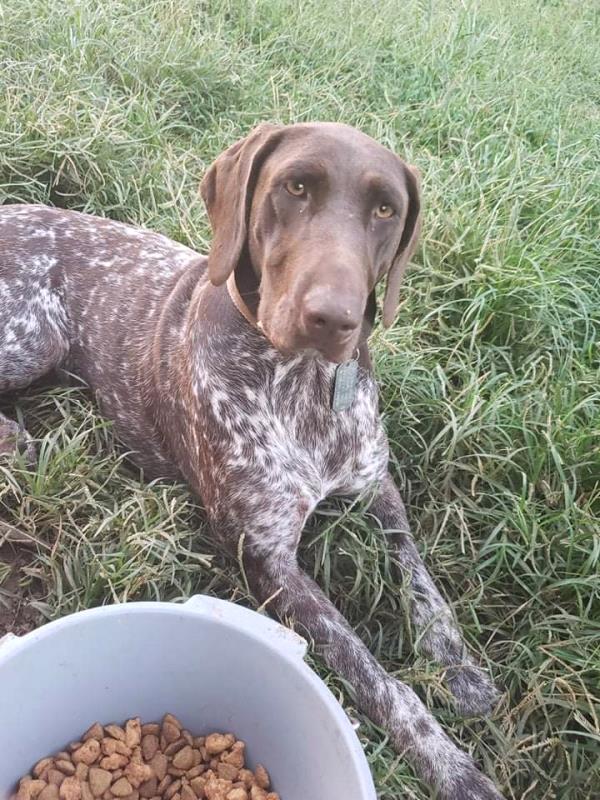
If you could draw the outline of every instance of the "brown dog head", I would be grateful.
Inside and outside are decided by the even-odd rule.
[[[382,321],[387,328],[393,321],[398,304],[401,278],[417,242],[420,224],[420,204],[417,172],[393,153],[353,127],[333,123],[314,123],[280,126],[264,124],[219,156],[202,181],[201,190],[215,234],[208,263],[210,281],[219,286],[233,271],[245,267],[251,271],[260,296],[256,316],[269,340],[284,353],[313,349],[336,363],[351,358],[356,348],[368,299],[379,280],[386,279]]]

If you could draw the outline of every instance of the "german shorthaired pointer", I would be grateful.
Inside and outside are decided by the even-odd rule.
[[[352,685],[359,706],[388,733],[396,750],[410,760],[418,774],[448,800],[490,800],[501,797],[492,784],[453,743],[410,688],[387,674],[316,584],[298,568],[296,553],[305,520],[325,496],[373,494],[371,513],[379,521],[400,574],[410,579],[412,616],[423,652],[443,665],[459,711],[469,715],[487,712],[498,696],[488,678],[467,653],[451,611],[429,577],[411,537],[404,506],[388,472],[388,445],[378,412],[378,395],[366,345],[375,315],[375,285],[384,279],[383,322],[388,327],[394,319],[401,278],[419,235],[419,184],[415,170],[366,135],[341,124],[319,123],[287,126],[263,125],[225,151],[209,169],[200,187],[215,235],[208,258],[160,235],[106,219],[29,204],[0,207],[0,392],[18,390],[59,367],[85,380],[146,476],[185,479],[201,499],[219,544],[241,557],[255,595],[277,616],[291,621],[320,647],[326,663]],[[1,417],[0,434],[5,449],[29,440],[14,422]]]

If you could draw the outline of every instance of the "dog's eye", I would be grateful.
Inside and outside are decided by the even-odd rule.
[[[385,219],[389,218],[394,215],[395,211],[393,207],[386,203],[382,203],[376,208],[375,213],[378,218]]]
[[[305,184],[301,181],[295,180],[288,180],[285,185],[286,190],[292,195],[296,197],[302,197],[306,195],[306,188]]]

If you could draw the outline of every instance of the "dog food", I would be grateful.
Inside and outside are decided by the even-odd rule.
[[[138,718],[128,720],[124,726],[93,724],[79,741],[71,744],[63,751],[39,761],[28,775],[21,779],[12,800],[281,800],[277,793],[270,791],[270,779],[267,770],[259,764],[253,772],[245,767],[245,744],[230,733],[212,733],[206,736],[192,736],[172,714],[166,714],[161,723],[142,724]]]

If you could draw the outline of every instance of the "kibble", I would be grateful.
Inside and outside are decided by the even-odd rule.
[[[65,775],[59,770],[51,768],[47,770],[45,780],[50,784],[55,784],[58,788],[65,778]]]
[[[73,763],[69,759],[61,758],[55,762],[56,768],[60,770],[63,774],[67,776],[71,776],[75,774],[75,767]],[[60,755],[64,756],[64,752]]]
[[[101,750],[100,743],[95,739],[91,738],[79,748],[73,751],[72,759],[75,764],[83,763],[88,766],[94,763],[98,760]]]
[[[55,784],[49,783],[41,792],[38,796],[38,800],[59,800],[59,787]]]
[[[145,734],[142,739],[142,743],[141,744],[143,757],[146,762],[150,762],[158,751],[159,745],[159,739],[157,735],[153,734]]]
[[[112,773],[104,769],[91,767],[89,774],[89,783],[92,794],[96,797],[100,797],[111,785],[113,778]]]
[[[215,732],[201,738],[185,730],[177,718],[167,713],[161,723],[141,723],[139,718],[128,719],[123,725],[93,723],[79,740],[70,743],[63,751],[37,762],[29,775],[22,777],[11,800],[280,800],[279,795],[271,790],[269,773],[261,764],[253,771],[245,767],[245,744],[230,733]]]
[[[102,740],[104,733],[103,727],[98,723],[94,723],[82,737],[83,743],[91,739]]]

